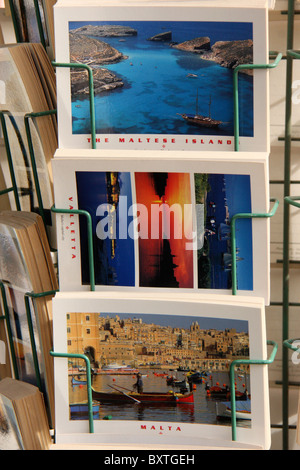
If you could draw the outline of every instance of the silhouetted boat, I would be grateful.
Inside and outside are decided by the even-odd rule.
[[[211,118],[211,98],[210,96],[209,107],[209,115],[207,116],[200,115],[198,112],[198,92],[197,90],[196,107],[196,113],[194,114],[181,113],[176,113],[179,115],[190,124],[193,125],[200,126],[198,127],[217,128],[221,123],[222,125],[222,121],[216,120]]]

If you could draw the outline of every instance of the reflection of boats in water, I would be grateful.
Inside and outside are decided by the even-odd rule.
[[[180,113],[176,113],[179,115],[189,124],[201,127],[213,128],[217,128],[221,123],[222,125],[222,121],[216,120],[211,118],[211,98],[210,96],[209,107],[209,115],[207,116],[200,115],[198,112],[198,92],[197,90],[196,107],[196,113],[194,114]]]
[[[251,400],[247,400],[245,401],[240,401],[236,402],[235,406],[236,410],[236,418],[240,420],[250,420],[252,419],[251,410]],[[219,402],[221,403],[217,403],[217,418],[220,419],[231,419],[232,412],[231,411],[231,402]]]
[[[155,173],[151,173],[151,177],[154,188],[155,194],[157,194],[160,200],[164,196],[168,178],[168,173],[162,172],[157,172]]]
[[[126,393],[121,391],[109,392],[104,392],[96,391],[92,386],[92,396],[93,400],[100,401],[100,403],[106,402],[113,403],[137,403],[145,405],[150,404],[173,404],[175,405],[183,403],[184,404],[193,404],[194,402],[193,392],[187,393],[180,393],[166,392],[168,393],[150,392],[140,393],[128,391]]]
[[[70,403],[69,408],[70,406],[71,419],[77,418],[77,419],[81,417],[81,415],[84,419],[88,413],[89,408],[88,407],[88,403],[86,402],[80,402],[76,403]],[[93,402],[92,405],[93,415],[94,419],[95,417],[99,417],[100,408],[100,404],[97,402]]]
[[[152,265],[157,268],[156,274],[151,284],[152,287],[179,287],[179,283],[176,278],[175,274],[175,270],[178,266],[172,261],[176,256],[172,254],[169,240],[165,238],[160,241],[161,249],[160,254],[152,255],[157,261]]]

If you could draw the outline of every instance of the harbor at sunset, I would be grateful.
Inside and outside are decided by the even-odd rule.
[[[137,203],[146,207],[144,219],[141,213],[139,217],[140,223],[149,228],[147,238],[139,237],[139,264],[140,286],[155,287],[193,287],[193,251],[185,249],[192,236],[192,212],[188,213],[183,207],[192,205],[191,193],[190,174],[186,173],[136,173],[135,178]],[[155,204],[161,211],[161,216],[154,219],[153,215]]]

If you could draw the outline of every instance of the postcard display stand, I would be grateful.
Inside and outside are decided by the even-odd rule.
[[[269,219],[275,213],[278,201],[270,212],[268,188],[268,69],[276,66],[280,57],[268,64],[267,23],[267,4],[257,0],[250,6],[215,0],[213,8],[186,2],[148,2],[100,3],[59,0],[54,9],[57,47],[56,55],[59,146],[53,161],[55,205],[51,210],[57,214],[57,234],[60,290],[53,302],[55,381],[55,441],[57,445],[92,445],[101,448],[224,448],[269,449],[270,431],[267,365],[275,358],[276,343],[268,359],[264,306],[269,304]],[[141,354],[141,340],[123,338],[109,344],[116,350],[138,348],[134,359],[164,354],[169,361],[179,354],[183,361],[185,349],[204,365],[204,343],[216,330],[232,351],[236,342],[243,343],[243,354],[231,356],[234,360],[224,366],[229,374],[229,390],[235,390],[236,368],[251,391],[251,411],[240,410],[247,419],[240,421],[238,392],[226,394],[222,403],[230,417],[229,426],[215,418],[223,416],[213,399],[213,419],[198,415],[195,390],[192,403],[178,403],[182,397],[175,392],[162,395],[177,404],[153,407],[166,413],[148,413],[139,396],[127,394],[128,389],[117,387],[119,397],[130,400],[124,405],[107,403],[102,392],[112,391],[115,384],[107,375],[104,388],[91,384],[90,361],[96,351],[85,354],[87,346],[70,336],[69,317],[91,317],[97,313],[97,331],[103,322],[103,347],[109,343],[107,328],[109,322],[124,326],[138,324],[144,327],[132,327],[131,335],[141,335],[146,349]],[[69,367],[81,360],[87,374],[83,399],[86,412],[86,420],[74,420],[71,411],[72,401],[80,396],[69,392]],[[209,109],[210,128],[194,125],[200,115],[187,115],[196,107]],[[157,233],[152,247],[147,235],[156,228],[151,210],[158,207],[164,233]],[[232,71],[226,44],[230,44],[238,58],[243,53],[243,61]],[[164,336],[155,352],[150,340],[151,325]],[[220,84],[212,86],[228,98],[214,95],[209,86],[220,75]],[[100,398],[100,418],[94,418],[96,392]],[[173,68],[174,82],[170,83],[170,70],[163,74],[166,62]],[[167,226],[172,219],[168,209],[179,224]],[[83,79],[80,69],[88,73],[89,80]],[[173,343],[161,347],[171,335]],[[147,381],[145,377],[143,395],[147,395]],[[84,43],[88,43],[88,56],[84,50]],[[78,93],[85,81],[85,91]],[[167,348],[174,351],[167,357]],[[70,344],[78,343],[76,351]]]
[[[53,301],[56,414],[55,432],[57,445],[74,444],[138,448],[180,447],[185,448],[270,448],[270,436],[267,366],[276,354],[276,344],[268,360],[264,306],[269,304],[269,218],[276,212],[277,201],[270,212],[268,188],[268,72],[264,70],[277,65],[268,63],[267,24],[267,5],[259,1],[250,7],[216,1],[213,7],[177,2],[168,3],[142,2],[107,3],[58,1],[55,8],[57,86],[59,146],[53,161],[55,204],[53,211],[58,214],[57,224],[60,288]],[[91,385],[90,360],[83,353],[87,345],[73,338],[74,319],[77,326],[96,313],[96,330],[107,332],[107,325],[142,325],[123,338],[111,343],[111,348],[131,350],[137,334],[144,338],[144,355],[133,353],[135,359],[151,355],[150,329],[168,330],[166,337],[179,330],[181,339],[169,344],[174,350],[168,357],[170,364],[179,353],[185,358],[182,340],[203,342],[196,334],[192,340],[189,334],[204,323],[206,331],[233,332],[247,344],[248,356],[239,357],[230,364],[230,391],[234,390],[235,367],[240,366],[251,383],[251,405],[250,420],[237,422],[237,391],[230,394],[231,427],[198,415],[193,391],[193,404],[181,403],[181,394],[160,394],[179,403],[154,418],[142,401],[147,395],[145,377],[143,395],[132,395],[128,389],[109,380]],[[87,386],[85,401],[88,411],[87,420],[74,420],[70,411],[73,396],[69,391],[69,368],[76,358],[85,361]],[[247,57],[232,73],[228,64],[215,70],[217,56],[225,63],[220,41],[226,41]],[[227,103],[209,91],[208,81],[224,70],[220,87],[226,87],[229,71],[234,92]],[[211,128],[198,127],[199,112],[191,116],[191,107],[199,106],[199,96],[202,110],[207,99]],[[153,205],[162,209],[162,233],[156,233],[154,242],[149,236],[156,227],[152,212]],[[174,83],[168,84],[163,69],[167,59],[174,70]],[[99,357],[108,354],[109,334],[96,339],[103,347]],[[71,74],[75,61],[77,69],[86,68],[90,80],[83,80],[82,72]],[[92,399],[100,400],[100,419],[95,419]],[[93,66],[104,66],[104,76],[98,76]],[[170,229],[170,206],[176,222]],[[168,348],[160,346],[158,354],[166,356]],[[218,214],[216,201],[223,206],[224,214]],[[217,222],[218,226],[217,247],[213,243]],[[111,405],[115,392],[117,388],[119,401]],[[128,404],[120,411],[120,398]],[[242,265],[248,262],[247,276]],[[210,275],[203,276],[208,264]],[[222,260],[216,261],[218,249]],[[77,350],[70,346],[77,341]],[[121,352],[114,359],[122,360]],[[211,118],[211,106],[216,116]],[[217,272],[223,269],[224,278]]]

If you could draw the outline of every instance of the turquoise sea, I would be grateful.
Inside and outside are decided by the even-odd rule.
[[[199,54],[177,50],[171,47],[168,42],[158,42],[148,41],[148,38],[165,31],[172,31],[172,41],[180,43],[194,38],[208,36],[212,45],[217,41],[227,41],[252,39],[252,23],[214,22],[136,22],[116,22],[137,29],[137,36],[122,38],[98,38],[122,52],[127,58],[118,63],[104,66],[119,76],[125,84],[122,88],[100,94],[95,97],[96,119],[96,133],[113,134],[127,134],[210,135],[233,136],[233,75],[232,70],[221,66],[212,61],[202,60]],[[253,82],[252,77],[239,73],[240,135],[249,137],[253,136]],[[90,133],[89,98],[73,97],[72,105],[74,134]],[[177,113],[196,113],[196,94],[198,93],[198,114],[209,115],[209,103],[211,98],[211,117],[223,122],[218,129],[204,129],[188,125]],[[70,30],[89,24],[98,24],[93,21],[70,23]]]

